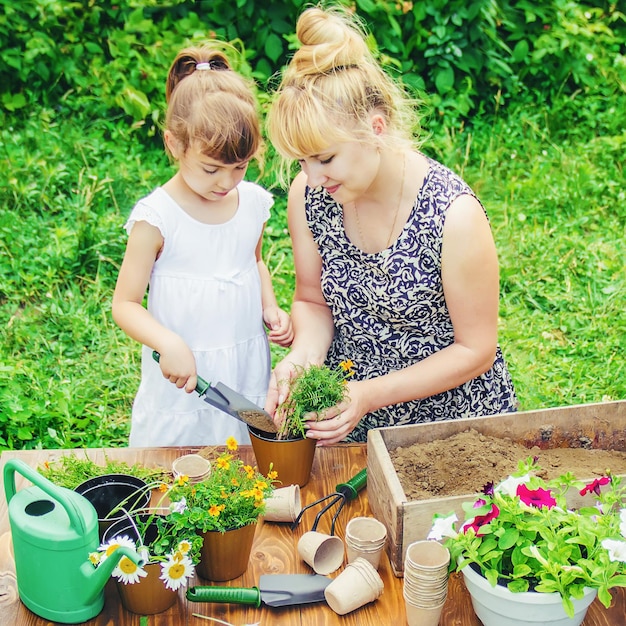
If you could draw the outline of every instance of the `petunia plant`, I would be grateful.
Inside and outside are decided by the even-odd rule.
[[[535,591],[542,593],[556,592],[561,595],[565,610],[570,617],[575,613],[572,599],[582,599],[584,587],[597,589],[599,599],[607,609],[611,602],[610,588],[626,586],[626,489],[620,477],[609,473],[586,484],[569,473],[552,480],[544,480],[538,476],[540,470],[535,457],[519,462],[518,471],[496,486],[488,483],[475,501],[463,503],[465,519],[456,531],[457,515],[453,513],[447,515],[435,514],[428,539],[441,540],[451,553],[451,571],[471,567],[482,574],[492,585],[503,585],[513,592]],[[567,494],[577,494],[582,505],[575,509],[568,507]]]
[[[177,590],[194,574],[195,566],[199,561],[202,538],[190,530],[175,524],[171,516],[173,508],[168,509],[158,506],[153,509],[128,512],[128,531],[108,539],[101,544],[97,551],[89,555],[89,559],[96,568],[120,547],[125,546],[137,551],[141,558],[140,564],[136,564],[126,557],[122,557],[111,575],[124,584],[135,584],[148,575],[144,565],[158,563],[161,569],[160,577],[168,589]],[[157,488],[162,494],[159,505],[163,503],[175,488],[187,484],[188,476],[177,476],[171,486],[162,482],[148,485],[148,489]]]
[[[177,527],[200,532],[229,530],[239,528],[255,522],[265,512],[265,501],[272,493],[274,488],[273,484],[278,478],[277,472],[271,469],[267,476],[262,475],[256,468],[246,464],[233,454],[238,448],[238,442],[232,437],[227,440],[227,449],[212,461],[212,470],[207,478],[195,484],[186,483],[177,485],[173,488],[170,494],[173,510],[170,517]]]
[[[312,364],[304,368],[299,368],[295,375],[288,382],[288,392],[285,399],[277,408],[277,414],[283,419],[278,434],[277,439],[305,437],[306,433],[305,423],[312,415],[317,419],[323,419],[323,411],[340,403],[346,398],[347,390],[347,379],[354,375],[354,364],[351,360],[341,361],[337,368],[331,368],[325,365],[318,365]]]

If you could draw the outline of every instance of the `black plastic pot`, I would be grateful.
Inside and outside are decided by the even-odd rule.
[[[126,517],[124,511],[119,510],[112,514],[110,513],[119,506],[123,506],[126,511],[131,511],[148,507],[151,499],[151,491],[147,487],[147,483],[141,479],[133,476],[121,474],[108,474],[87,480],[76,487],[75,491],[85,497],[95,507],[98,517],[100,539],[102,539],[107,528],[116,521]]]

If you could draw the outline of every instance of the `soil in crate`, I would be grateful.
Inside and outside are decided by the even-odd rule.
[[[518,462],[530,456],[537,456],[542,478],[554,478],[569,472],[580,478],[590,478],[605,474],[608,469],[614,474],[626,474],[626,452],[579,448],[562,448],[550,449],[528,448],[509,439],[486,436],[474,430],[468,430],[445,439],[399,447],[389,452],[400,482],[409,501],[477,493],[490,481],[497,483],[518,469]]]

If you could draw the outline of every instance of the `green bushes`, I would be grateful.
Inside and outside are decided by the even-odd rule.
[[[163,102],[163,77],[176,51],[185,43],[215,38],[232,42],[242,53],[240,68],[254,77],[264,92],[290,55],[296,19],[306,3],[302,0],[274,3],[246,0],[172,0],[166,4],[155,0],[138,4],[135,0],[76,2],[64,0],[25,0],[21,4],[2,0],[5,10],[0,19],[0,94],[5,110],[16,112],[36,103],[59,110],[82,111],[95,119],[123,115],[153,135],[158,124]],[[551,101],[557,96],[592,91],[608,96],[626,88],[625,15],[618,10],[618,2],[589,3],[561,0],[539,3],[526,0],[434,0],[413,2],[358,0],[354,6],[374,35],[370,44],[379,50],[382,61],[401,75],[407,84],[427,94],[438,119],[457,120],[492,111],[520,94],[531,100]]]

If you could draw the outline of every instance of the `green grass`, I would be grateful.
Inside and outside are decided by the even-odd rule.
[[[135,140],[132,130],[115,121],[95,124],[84,118],[60,119],[50,110],[34,110],[28,120],[5,125],[0,132],[0,282],[0,448],[126,446],[132,400],[139,380],[139,346],[125,336],[111,321],[110,301],[126,240],[122,225],[134,202],[172,174],[158,139],[148,146]],[[626,336],[624,249],[626,214],[626,179],[623,155],[626,150],[626,111],[617,102],[589,99],[558,102],[549,110],[520,102],[492,118],[476,118],[471,128],[435,128],[424,150],[463,175],[486,205],[493,227],[501,263],[501,310],[500,339],[524,410],[626,398],[624,359]],[[266,231],[265,253],[280,304],[289,309],[293,285],[293,265],[286,225],[284,193],[274,190],[278,198]],[[273,347],[274,360],[285,351]]]

